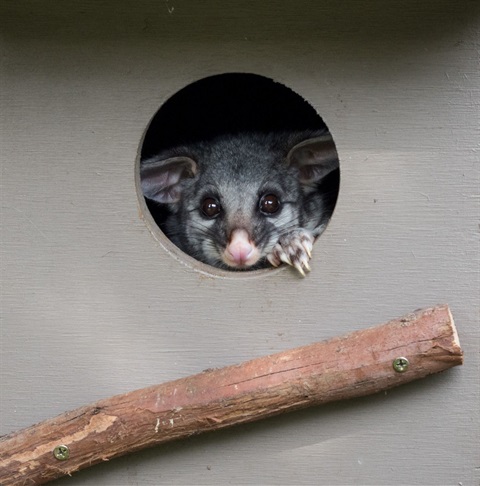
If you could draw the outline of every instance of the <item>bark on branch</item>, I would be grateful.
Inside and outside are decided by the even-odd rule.
[[[463,355],[450,311],[445,304],[432,308],[418,311],[380,326],[355,332],[345,336],[256,359],[237,365],[211,370],[182,379],[108,398],[66,413],[4,437],[0,439],[0,484],[4,486],[41,484],[86,467],[147,447],[207,431],[223,428],[318,404],[376,393],[462,364]],[[404,372],[395,371],[393,361],[400,356],[408,359],[408,367]],[[66,446],[62,453],[69,458],[60,461],[53,452],[59,445]]]

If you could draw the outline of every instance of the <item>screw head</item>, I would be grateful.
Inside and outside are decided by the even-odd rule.
[[[403,357],[399,357],[393,360],[393,369],[397,372],[402,373],[406,371],[409,367],[409,362],[407,358]]]
[[[59,445],[54,448],[53,453],[54,457],[58,460],[63,461],[68,459],[70,454],[69,448],[65,445]]]

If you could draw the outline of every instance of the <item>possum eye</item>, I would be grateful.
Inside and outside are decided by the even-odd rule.
[[[210,218],[214,218],[220,214],[221,210],[221,206],[217,199],[211,197],[207,197],[202,201],[201,208],[202,212],[206,217]]]
[[[277,212],[280,208],[280,202],[277,196],[273,194],[267,194],[262,196],[259,202],[259,207],[261,212],[265,214],[273,214]]]

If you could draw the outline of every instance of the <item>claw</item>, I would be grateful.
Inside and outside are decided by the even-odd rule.
[[[313,257],[312,256],[312,252],[311,254],[313,248],[311,242],[309,241],[304,241],[302,244],[309,258]]]
[[[303,277],[305,277],[305,273],[300,263],[298,262],[297,261],[294,265],[294,266]]]
[[[280,255],[280,260],[289,265],[293,265],[291,260],[289,256],[283,252]]]
[[[301,263],[303,263],[303,265],[308,272],[312,271],[311,270],[311,268],[307,260],[305,260]]]
[[[268,260],[272,266],[277,267],[279,266],[279,263],[272,253],[266,256]]]

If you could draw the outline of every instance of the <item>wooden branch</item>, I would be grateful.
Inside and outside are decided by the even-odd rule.
[[[41,484],[97,463],[154,445],[200,433],[256,420],[285,412],[332,401],[362,396],[391,388],[461,364],[463,355],[448,306],[443,305],[416,312],[378,327],[363,330],[341,337],[249,361],[242,364],[203,372],[196,375],[102,400],[4,437],[0,441],[0,482],[1,486]],[[394,370],[393,361],[400,357],[408,359],[399,363],[398,369],[407,368],[402,372]],[[60,450],[53,451],[60,445],[67,447]]]

